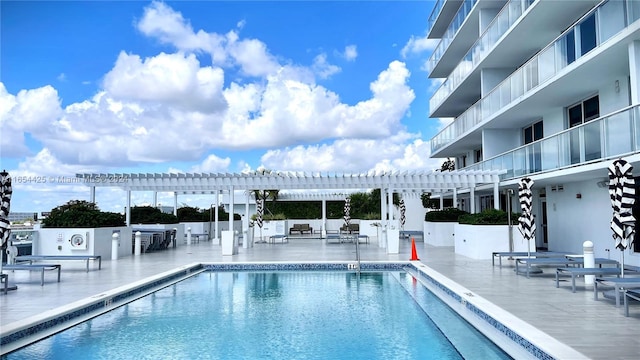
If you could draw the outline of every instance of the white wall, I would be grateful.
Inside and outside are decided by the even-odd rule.
[[[521,129],[484,129],[482,132],[483,153],[483,157],[487,159],[513,149],[522,145],[521,134]]]
[[[610,225],[612,214],[611,204],[607,188],[599,188],[596,183],[602,179],[564,184],[564,192],[553,192],[547,187],[547,194],[549,250],[579,253],[583,252],[583,242],[588,240],[594,242],[594,253],[596,257],[606,258],[610,255],[611,259],[620,260],[620,251],[614,248],[614,242]],[[625,254],[625,264],[640,266],[640,254],[633,254],[628,250]],[[576,198],[577,193],[581,193],[581,199]],[[609,255],[605,249],[610,249]]]
[[[33,245],[33,255],[98,255],[103,257],[103,259],[111,259],[111,254],[112,236],[114,232],[120,232],[119,241],[120,244],[118,252],[119,256],[124,256],[131,255],[131,229],[127,227],[110,227],[106,228],[42,228],[38,230],[38,240]],[[76,234],[82,235],[86,242],[86,248],[73,247],[70,242],[71,237]]]

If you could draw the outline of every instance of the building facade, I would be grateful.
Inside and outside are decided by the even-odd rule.
[[[622,158],[633,164],[635,176],[640,173],[640,0],[592,0],[570,1],[548,0],[438,0],[429,19],[429,37],[441,40],[428,61],[429,77],[443,81],[429,101],[431,118],[451,118],[452,122],[431,139],[432,158],[455,158],[456,169],[483,170],[506,169],[507,173],[501,176],[499,200],[489,191],[481,188],[456,195],[459,207],[476,212],[500,200],[502,209],[508,198],[519,212],[517,197],[518,181],[526,176],[534,180],[534,212],[537,224],[536,247],[552,250],[581,253],[583,241],[591,240],[597,257],[619,258],[619,251],[615,249],[610,226],[612,212],[608,189],[608,167],[615,159]],[[636,241],[635,249],[630,250],[625,262],[640,265],[640,241]]]

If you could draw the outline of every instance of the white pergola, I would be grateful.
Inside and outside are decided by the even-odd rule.
[[[127,225],[130,225],[131,191],[174,192],[174,214],[177,210],[178,194],[214,194],[216,209],[216,237],[218,233],[218,195],[226,191],[229,195],[230,209],[234,207],[234,191],[273,190],[321,190],[326,194],[319,196],[323,203],[323,225],[326,224],[326,200],[334,198],[329,191],[333,190],[335,195],[341,192],[374,189],[381,189],[382,207],[382,218],[386,220],[392,206],[393,192],[419,194],[426,192],[440,195],[441,208],[444,193],[452,193],[455,205],[457,198],[457,192],[470,191],[471,209],[475,209],[474,200],[474,192],[476,188],[493,188],[494,199],[498,199],[499,193],[500,175],[505,174],[505,170],[473,171],[459,170],[446,172],[434,171],[374,172],[355,174],[287,172],[214,173],[94,173],[76,174],[79,183],[89,186],[91,190],[91,201],[95,202],[95,187],[118,187],[127,192],[126,217]],[[249,207],[249,196],[246,196],[246,212]],[[499,209],[499,202],[494,200],[494,208]],[[233,228],[231,215],[229,229]]]

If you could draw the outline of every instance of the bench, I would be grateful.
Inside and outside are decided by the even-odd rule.
[[[273,235],[269,237],[269,243],[274,244],[275,244],[277,240],[281,240],[279,241],[284,244],[286,242],[288,242],[288,240],[287,236],[283,235]]]
[[[61,264],[8,264],[3,266],[3,270],[10,270],[14,271],[16,270],[37,271],[41,271],[41,286],[45,285],[44,284],[44,274],[45,270],[56,270],[57,268],[58,273],[58,277],[57,281],[60,282]]]
[[[400,232],[400,236],[408,240],[414,238],[419,237],[420,239],[424,239],[424,235],[423,231],[415,230],[401,230]]]
[[[359,234],[359,224],[353,223],[355,224],[343,225],[340,229],[340,233],[357,234]]]
[[[313,233],[313,228],[308,224],[294,224],[289,230],[289,232],[290,236],[293,232],[297,232],[301,234],[301,235],[308,231],[309,235]]]
[[[87,273],[89,270],[89,260],[98,260],[98,269],[101,270],[101,256],[97,255],[25,255],[23,256],[18,256],[15,258],[16,262],[24,262],[28,261],[29,264],[33,264],[33,261],[44,260],[86,260],[86,267]]]

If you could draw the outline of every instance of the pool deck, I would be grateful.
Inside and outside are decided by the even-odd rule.
[[[563,277],[559,288],[555,288],[555,272],[553,268],[545,269],[543,274],[528,278],[514,273],[514,260],[503,259],[503,268],[492,266],[491,260],[476,260],[455,254],[452,247],[434,247],[417,242],[417,252],[421,262],[473,292],[579,352],[592,359],[637,359],[640,353],[640,303],[630,306],[630,317],[624,317],[623,308],[615,308],[615,300],[607,299],[594,300],[592,287],[586,287],[581,277],[576,282],[576,293],[572,293],[569,277]],[[11,284],[17,285],[18,289],[0,297],[0,326],[4,326],[70,303],[183,265],[201,262],[275,262],[353,261],[355,257],[355,244],[325,244],[321,240],[293,237],[287,243],[257,244],[247,249],[239,248],[239,254],[232,256],[222,256],[220,246],[204,242],[153,253],[146,253],[139,257],[128,256],[115,261],[103,259],[102,270],[91,269],[88,273],[84,262],[63,262],[60,284],[54,278],[45,276],[45,285],[41,286],[39,272],[9,272]],[[401,240],[400,254],[389,255],[374,242],[360,245],[362,261],[408,261],[411,253],[410,242]]]

